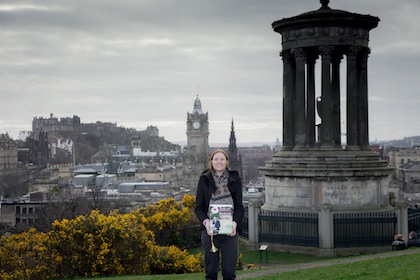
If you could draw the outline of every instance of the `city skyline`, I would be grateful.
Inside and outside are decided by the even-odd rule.
[[[106,0],[70,1],[39,0],[35,1],[3,1],[0,5],[0,22],[2,26],[0,43],[0,88],[3,100],[0,104],[0,133],[8,133],[16,139],[20,131],[30,131],[33,117],[48,118],[52,112],[57,118],[78,115],[84,123],[97,122],[116,122],[118,126],[143,130],[150,125],[158,127],[160,135],[170,142],[186,141],[187,112],[192,112],[195,98],[200,97],[203,111],[209,113],[210,143],[228,143],[233,118],[237,142],[275,142],[277,138],[282,142],[282,83],[281,36],[272,30],[271,22],[319,9],[321,5],[317,0],[287,1],[270,0],[260,1],[241,0],[201,2],[188,0],[176,1],[162,0],[152,1],[110,1]],[[369,140],[390,140],[419,135],[417,120],[419,103],[415,82],[420,69],[420,35],[416,30],[420,5],[416,0],[391,1],[331,0],[329,6],[334,9],[380,17],[379,26],[370,32],[369,81]],[[341,84],[343,95],[346,85]]]

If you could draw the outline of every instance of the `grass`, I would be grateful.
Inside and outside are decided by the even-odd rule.
[[[264,280],[287,279],[303,279],[307,280],[316,279],[338,279],[342,280],[353,279],[417,279],[420,272],[420,251],[414,254],[393,256],[386,258],[376,258],[369,260],[364,260],[351,263],[345,263],[327,266],[323,266],[314,268],[303,268],[295,271],[283,272],[277,272],[273,271],[274,274],[263,276],[258,276],[259,273],[264,272],[278,268],[288,264],[301,264],[327,261],[328,259],[306,255],[275,252],[268,252],[268,267],[265,263],[265,254],[263,257],[263,267],[260,266],[260,255],[259,251],[249,251],[242,247],[239,252],[243,253],[243,260],[244,264],[254,264],[256,268],[251,270],[241,270],[236,272],[238,276],[256,273],[255,276],[248,275],[247,279]],[[204,273],[192,273],[194,274],[166,275],[139,275],[125,276],[103,277],[95,277],[95,280],[107,280],[111,279],[126,280],[189,280],[204,279]],[[191,253],[197,252],[201,252],[199,248],[191,251]],[[344,260],[345,258],[339,258]]]
[[[254,277],[251,279],[260,280],[277,280],[278,278],[292,280],[303,279],[307,280],[316,279],[346,280],[361,279],[379,279],[383,280],[390,279],[418,279],[420,271],[419,265],[420,261],[420,250],[419,253],[408,255],[395,256],[387,258],[367,260],[345,264],[341,264],[325,267],[320,267],[307,269],[303,269],[289,272],[285,272],[268,276]]]
[[[320,258],[311,255],[295,254],[279,252],[269,251],[268,249],[267,254],[268,264],[287,264],[306,263],[310,262],[319,261]],[[252,264],[257,266],[261,264],[261,258],[263,264],[266,265],[266,256],[264,252],[261,256],[259,250],[248,250],[242,245],[240,245],[239,251],[243,256],[242,260],[245,265]],[[190,249],[189,251],[191,254],[202,253],[202,249],[200,248]],[[321,259],[325,261],[325,258]]]

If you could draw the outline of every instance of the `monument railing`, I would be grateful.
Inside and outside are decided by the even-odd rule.
[[[259,224],[259,243],[273,243],[300,246],[308,246],[317,247],[319,246],[318,225],[318,213],[306,213],[284,212],[261,211],[260,215],[258,216]]]
[[[420,208],[415,208],[417,209],[408,209],[408,232],[414,231],[418,233],[416,234],[420,234]]]
[[[397,218],[394,212],[389,212],[385,213],[357,213],[335,214],[333,215],[334,235],[334,248],[359,247],[373,247],[388,246],[392,243],[396,228]]]
[[[249,214],[248,207],[244,207],[244,217],[241,224],[241,229],[242,229],[240,233],[241,236],[247,239],[249,238]]]
[[[383,247],[390,246],[396,233],[403,232],[406,236],[408,233],[406,227],[408,222],[410,230],[418,231],[420,228],[420,209],[410,210],[410,215],[407,220],[407,208],[402,207],[399,211],[380,212],[368,213],[335,213],[326,208],[322,211],[318,212],[296,212],[270,211],[261,209],[261,203],[254,202],[245,208],[245,216],[242,225],[243,231],[241,235],[248,240],[250,244],[258,245],[263,243],[311,247],[323,249],[369,247]]]

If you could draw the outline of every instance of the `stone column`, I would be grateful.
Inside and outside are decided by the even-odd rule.
[[[343,57],[341,53],[339,54],[335,54],[332,58],[332,138],[333,142],[337,145],[341,145],[341,125],[340,94],[340,64]]]
[[[261,201],[258,199],[251,199],[248,204],[248,231],[249,237],[248,235],[248,240],[250,244],[255,246],[258,245],[259,241],[259,223],[258,219],[261,209]]]
[[[358,128],[358,92],[357,63],[357,54],[361,48],[352,46],[347,53],[347,121],[347,148],[354,149],[358,146],[358,134],[357,136]]]
[[[368,80],[367,65],[368,56],[370,52],[369,48],[364,48],[360,53],[359,58],[360,56],[359,63],[359,93],[360,91],[358,102],[359,113],[358,116],[358,142],[359,146],[363,149],[369,149],[368,122]]]
[[[324,203],[322,206],[320,211],[318,215],[318,223],[319,241],[320,255],[324,257],[333,255],[334,243],[333,217],[329,204]]]
[[[295,76],[294,63],[292,60],[293,57],[290,51],[282,51],[280,54],[283,60],[283,145],[282,150],[292,150],[295,144],[294,139],[294,134],[293,123],[294,125],[293,111],[294,101],[293,103],[294,89],[294,84]]]
[[[332,103],[331,72],[331,67],[330,69],[331,61],[331,53],[333,49],[333,46],[322,46],[318,48],[321,52],[322,61],[322,65],[321,94],[321,103],[322,101],[321,110],[321,120],[322,118],[321,127],[321,135],[320,139],[322,145],[332,145]]]
[[[307,142],[308,146],[313,146],[316,140],[315,137],[316,133],[315,131],[316,127],[315,118],[316,115],[315,108],[315,65],[317,57],[316,55],[307,55],[306,61],[307,69],[307,104],[306,106],[307,110],[306,114],[307,118],[306,123],[307,121],[307,134],[306,132]]]
[[[298,48],[296,49],[292,49],[292,53],[294,54],[296,63],[296,69],[295,98],[296,101],[295,106],[295,146],[294,150],[301,150],[305,149],[306,145],[306,122],[305,93],[305,62],[306,54],[304,48]]]
[[[406,243],[408,239],[408,212],[407,205],[405,202],[401,201],[397,201],[395,204],[395,211],[397,218],[397,223],[396,234],[400,233],[404,235]]]

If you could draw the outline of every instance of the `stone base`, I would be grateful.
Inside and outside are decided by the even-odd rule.
[[[381,209],[389,205],[388,187],[392,170],[386,161],[380,160],[377,154],[368,150],[350,150],[338,149],[325,151],[318,150],[296,151],[281,151],[273,156],[273,159],[260,168],[261,173],[265,178],[265,200],[264,209],[276,211],[280,209],[319,210],[323,205],[327,205],[334,211],[350,211],[354,210],[359,211]]]

